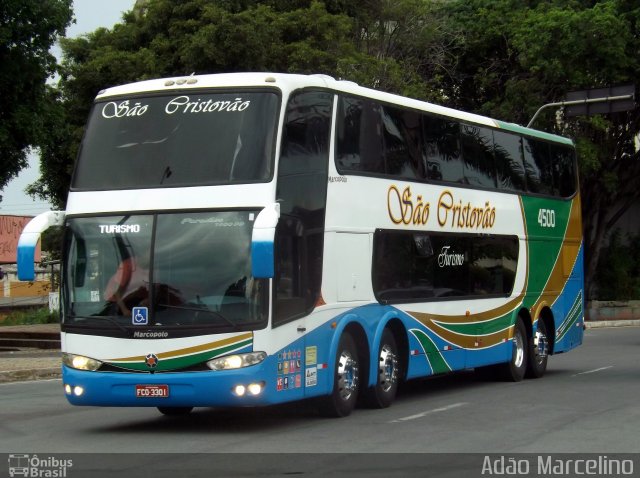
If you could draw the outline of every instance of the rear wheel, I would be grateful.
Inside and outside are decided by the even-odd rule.
[[[392,333],[389,329],[384,329],[378,350],[377,361],[377,381],[374,387],[366,391],[366,404],[375,408],[384,408],[389,407],[395,398],[399,383],[400,377],[400,363],[398,350],[395,339]]]
[[[351,413],[355,406],[360,388],[359,366],[356,345],[351,335],[344,332],[340,339],[336,355],[334,374],[334,383],[331,395],[323,398],[320,404],[320,411],[323,415],[333,417],[342,417],[347,416]]]
[[[518,382],[524,378],[527,366],[529,351],[526,329],[522,319],[518,319],[515,325],[513,340],[513,350],[511,360],[501,366],[501,374],[504,379],[509,381]]]
[[[547,328],[545,323],[542,319],[538,319],[537,330],[530,346],[530,350],[526,376],[532,378],[541,378],[544,374],[546,370],[549,350],[549,341],[547,333]]]
[[[164,415],[170,416],[187,415],[192,411],[193,407],[157,407],[160,412]]]

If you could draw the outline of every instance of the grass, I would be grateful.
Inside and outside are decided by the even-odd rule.
[[[37,324],[58,323],[60,320],[58,312],[50,312],[48,308],[43,308],[19,311],[15,311],[8,314],[4,320],[0,320],[0,326],[29,325]]]

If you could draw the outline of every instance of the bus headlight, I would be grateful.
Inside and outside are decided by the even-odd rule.
[[[72,368],[80,370],[94,371],[100,368],[102,364],[100,361],[84,356],[66,353],[62,353],[62,362],[66,365]]]
[[[267,355],[265,352],[251,352],[251,353],[231,355],[226,356],[213,359],[207,362],[207,366],[212,370],[217,371],[224,370],[237,369],[250,366],[255,365],[263,361]]]

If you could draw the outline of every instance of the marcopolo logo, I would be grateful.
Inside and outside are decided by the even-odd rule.
[[[24,454],[10,454],[8,458],[9,477],[20,476],[38,478],[64,478],[68,476],[68,469],[73,466],[73,460],[69,459],[62,459],[51,456],[41,457],[43,456]]]

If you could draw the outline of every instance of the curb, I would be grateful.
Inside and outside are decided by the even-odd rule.
[[[596,328],[623,327],[634,326],[640,326],[640,320],[630,320],[616,320],[594,321],[585,321],[585,325],[587,329]]]
[[[6,371],[0,371],[0,384],[6,383],[28,381],[33,380],[54,379],[61,378],[62,374],[61,367],[55,367],[51,368],[29,369]]]

